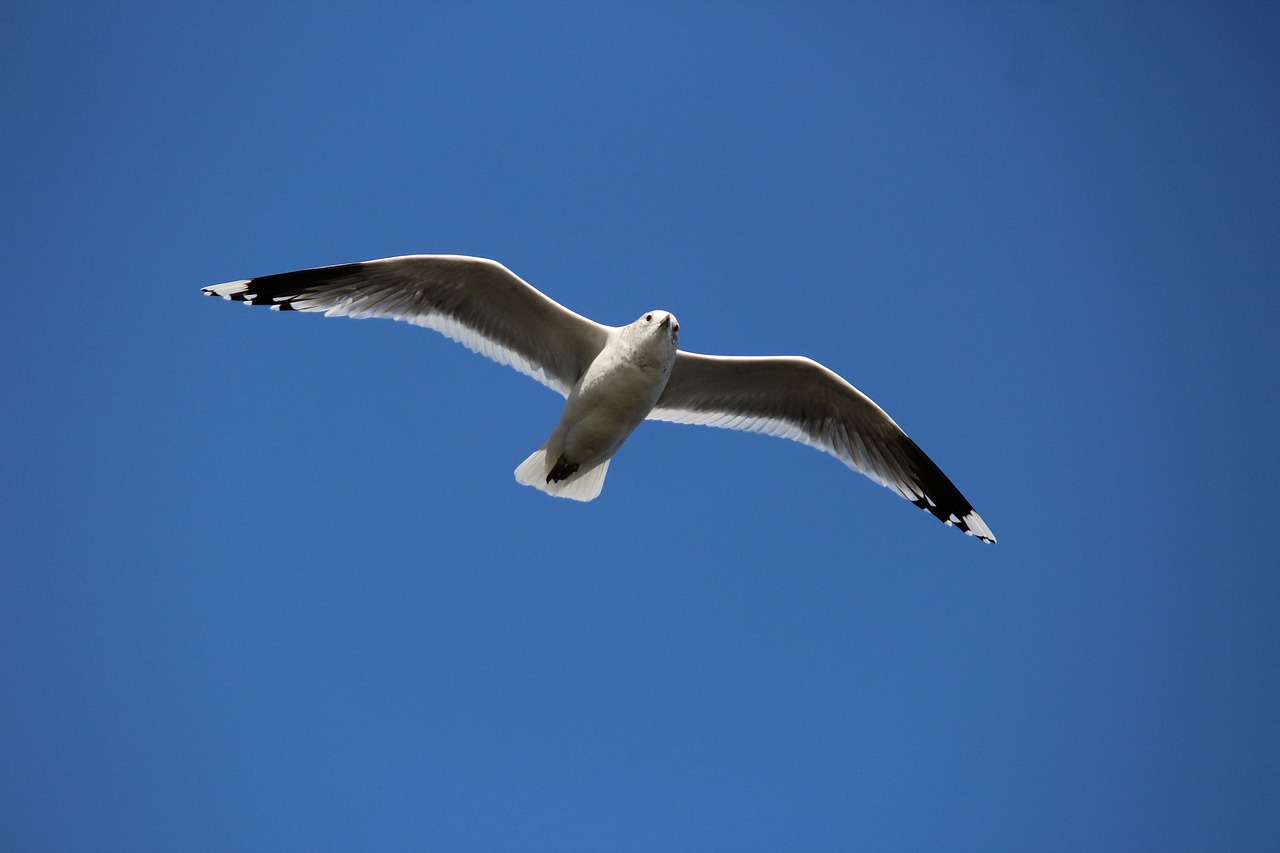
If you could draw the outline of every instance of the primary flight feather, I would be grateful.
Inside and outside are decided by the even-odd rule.
[[[904,497],[944,522],[990,543],[996,537],[955,486],[881,408],[833,371],[806,357],[706,356],[677,349],[679,324],[669,311],[651,311],[622,328],[599,324],[561,306],[494,261],[464,256],[414,255],[290,272],[206,287],[204,293],[275,309],[322,312],[329,316],[386,317],[431,328],[502,364],[509,364],[568,398],[552,436],[516,469],[517,480],[554,495],[588,502],[599,495],[611,459],[634,429],[645,419],[749,430],[796,440],[823,450]]]

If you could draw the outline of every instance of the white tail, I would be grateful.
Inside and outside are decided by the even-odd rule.
[[[515,471],[515,477],[522,484],[532,486],[551,495],[585,502],[595,499],[601,492],[610,461],[608,459],[591,468],[579,470],[565,479],[557,482],[547,482],[546,478],[551,468],[544,446],[538,449],[519,465]]]

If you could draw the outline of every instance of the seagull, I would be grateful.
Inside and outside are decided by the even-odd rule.
[[[550,438],[514,470],[517,481],[558,497],[590,502],[600,494],[611,459],[638,425],[647,419],[751,431],[793,440],[818,448],[906,498],[938,519],[988,543],[996,542],[991,530],[951,481],[879,406],[836,373],[814,360],[798,356],[712,356],[678,349],[679,323],[669,311],[651,310],[624,327],[599,324],[560,305],[493,260],[457,255],[408,255],[276,274],[204,287],[203,293],[281,311],[305,311],[356,318],[385,317],[433,329],[481,354],[521,371],[564,396],[568,402]]]

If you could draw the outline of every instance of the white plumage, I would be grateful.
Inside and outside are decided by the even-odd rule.
[[[753,357],[700,355],[677,349],[679,324],[668,311],[651,311],[622,328],[599,324],[561,306],[494,261],[463,256],[417,255],[311,269],[231,282],[203,288],[207,294],[283,310],[324,312],[327,316],[385,317],[431,328],[500,363],[510,365],[568,398],[561,418],[548,440],[515,470],[517,480],[557,496],[588,502],[600,494],[610,460],[633,430],[646,418],[760,432],[809,444],[832,455],[950,524],[989,543],[996,540],[990,529],[946,476],[880,407],[831,370],[806,357]]]

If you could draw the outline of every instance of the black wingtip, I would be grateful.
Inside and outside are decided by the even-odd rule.
[[[361,262],[302,270],[270,275],[201,288],[204,294],[253,305],[262,305],[277,310],[297,310],[291,304],[293,300],[340,279],[358,277],[366,264]]]

